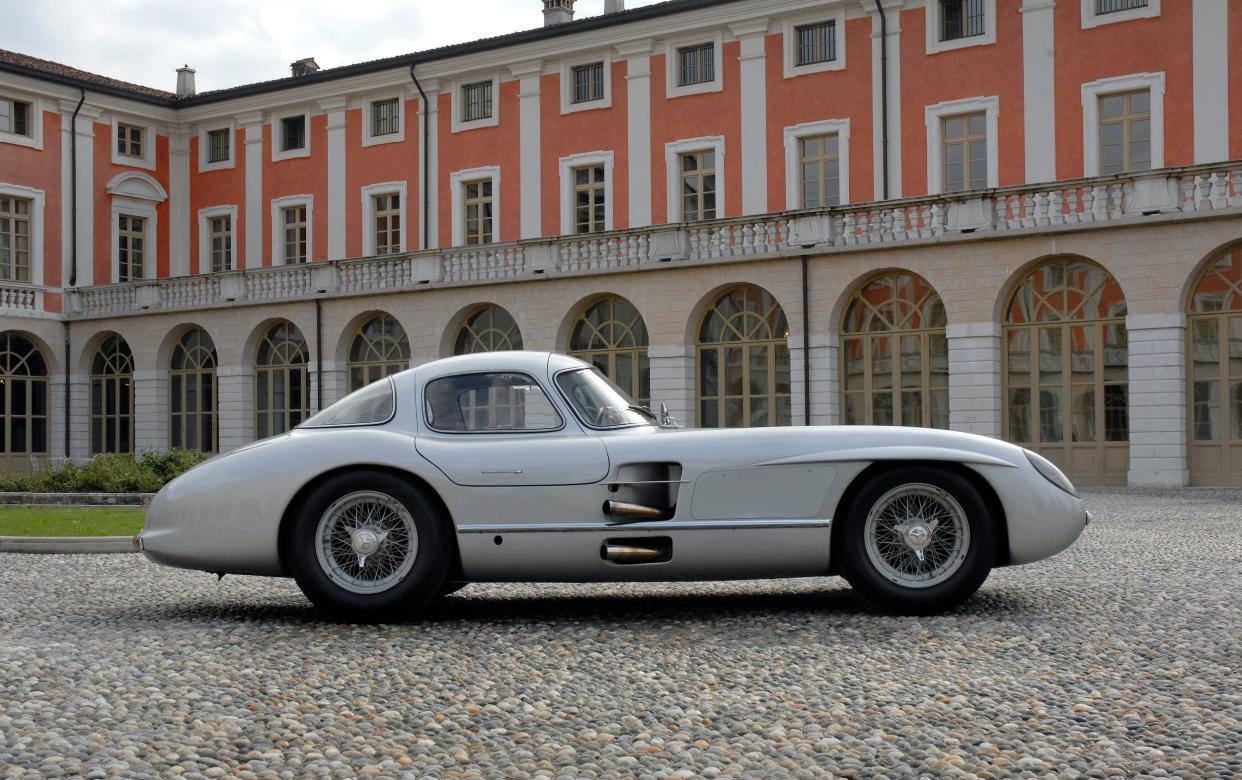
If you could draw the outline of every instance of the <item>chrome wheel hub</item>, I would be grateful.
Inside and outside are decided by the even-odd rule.
[[[869,512],[864,529],[866,550],[870,561],[880,574],[890,581],[906,587],[923,588],[939,584],[952,576],[960,567],[969,549],[970,535],[965,511],[951,494],[935,486],[926,484],[909,484],[897,487],[882,496]]]
[[[397,499],[382,493],[371,491],[359,491],[345,496],[333,503],[322,515],[316,530],[316,555],[322,570],[335,584],[351,592],[362,594],[380,593],[396,585],[410,572],[417,554],[417,533],[413,518],[408,509]]]

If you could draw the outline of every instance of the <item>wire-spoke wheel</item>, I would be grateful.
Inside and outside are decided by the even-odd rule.
[[[285,562],[304,594],[318,606],[338,616],[354,621],[372,621],[406,617],[418,611],[441,591],[453,559],[453,547],[441,504],[420,486],[389,472],[361,470],[329,477],[306,498],[283,543]]]
[[[970,531],[965,512],[954,497],[944,490],[929,484],[906,484],[892,489],[878,500],[868,514],[864,531],[867,552],[871,562],[881,574],[894,583],[907,587],[924,588],[936,585],[950,578],[963,562],[970,542]]]
[[[894,467],[867,477],[844,510],[833,536],[833,554],[842,573],[862,595],[885,610],[905,614],[929,614],[950,609],[970,597],[985,581],[996,559],[997,523],[1004,519],[991,517],[988,505],[971,479],[955,468],[922,466]]]

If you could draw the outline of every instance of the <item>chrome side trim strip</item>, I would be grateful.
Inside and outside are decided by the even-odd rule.
[[[463,534],[544,533],[574,533],[578,532],[625,533],[636,531],[702,531],[803,528],[830,528],[832,521],[823,519],[758,519],[752,520],[709,521],[654,521],[620,524],[598,523],[543,523],[521,524],[475,524],[458,526],[457,532]]]

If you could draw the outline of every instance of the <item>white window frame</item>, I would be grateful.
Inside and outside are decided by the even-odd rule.
[[[375,228],[375,210],[374,197],[381,195],[396,194],[401,198],[398,213],[401,224],[398,253],[407,253],[410,227],[408,216],[408,182],[403,180],[366,185],[360,189],[363,219],[363,257],[370,257],[376,255]]]
[[[287,208],[302,206],[306,208],[306,228],[307,234],[306,243],[307,265],[314,260],[313,247],[313,203],[314,199],[312,194],[303,194],[278,198],[271,200],[272,252],[272,266],[285,265],[284,250],[284,233],[283,210]]]
[[[2,283],[7,286],[12,285],[23,286],[42,287],[44,283],[44,229],[45,191],[20,185],[0,182],[0,195],[31,200],[30,229],[30,282],[11,280]],[[40,299],[37,308],[41,308],[42,303]]]
[[[379,145],[404,142],[406,137],[407,113],[406,94],[402,91],[369,96],[362,102],[362,137],[361,144],[364,148]],[[397,132],[378,136],[373,135],[373,104],[389,101],[394,99],[398,100],[399,112],[399,127]]]
[[[221,205],[200,209],[198,213],[199,227],[199,273],[203,274],[220,273],[230,273],[242,270],[244,266],[238,253],[238,236],[239,232],[238,209],[237,205]],[[225,216],[230,217],[230,256],[232,260],[232,268],[228,271],[216,272],[211,269],[211,240],[209,219]]]
[[[969,113],[985,112],[987,160],[987,188],[999,187],[999,142],[998,138],[999,96],[982,96],[959,100],[949,101],[925,107],[925,118],[927,142],[927,191],[929,195],[938,195],[943,193],[942,122],[944,118]]]
[[[610,51],[605,50],[591,55],[586,55],[562,61],[560,71],[561,95],[561,114],[611,108],[613,104],[612,87],[612,60]],[[574,91],[573,72],[576,67],[592,65],[603,62],[603,99],[577,103],[573,103]]]
[[[152,170],[156,169],[155,151],[156,143],[156,128],[154,124],[128,116],[118,116],[114,114],[111,118],[111,160],[114,165]],[[120,124],[139,127],[143,130],[143,157],[134,157],[120,154],[117,149]]]
[[[843,5],[836,11],[803,14],[785,19],[783,23],[784,78],[788,79],[815,73],[843,70],[846,66],[845,26],[846,18],[845,9]],[[798,65],[799,41],[797,31],[798,27],[820,23],[835,21],[835,46],[837,58],[828,62]]]
[[[501,109],[500,78],[499,71],[489,75],[484,73],[458,79],[451,85],[451,133],[457,133],[487,127],[494,127],[499,125]],[[492,83],[492,115],[486,118],[465,122],[462,117],[463,104],[462,93],[465,86],[489,80],[489,77]]]
[[[273,162],[311,156],[312,137],[311,124],[311,113],[309,108],[298,110],[290,110],[274,112],[270,121],[271,133],[271,158]],[[299,117],[303,117],[304,125],[305,143],[303,148],[284,151],[280,149],[283,137],[282,128],[282,120]]]
[[[976,46],[996,44],[996,0],[984,0],[985,25],[983,34],[945,41],[939,40],[940,26],[940,0],[924,0],[925,20],[926,54],[933,54]]]
[[[716,159],[717,197],[716,219],[727,218],[726,199],[725,137],[721,136],[712,136],[693,139],[678,140],[665,145],[667,204],[667,224],[676,224],[684,221],[681,209],[681,200],[680,187],[681,181],[679,161],[681,154],[709,150],[714,151]]]
[[[575,193],[574,170],[585,167],[603,166],[605,171],[604,189],[605,193],[605,231],[614,230],[613,204],[614,156],[613,151],[597,151],[562,157],[559,162],[561,199],[561,235],[576,235],[574,192]]]
[[[235,122],[230,121],[222,124],[204,125],[199,132],[199,172],[205,172],[232,169],[236,167],[238,141]],[[208,134],[212,131],[227,129],[230,137],[229,150],[229,155],[226,160],[217,162],[208,162],[208,153],[209,147]]]
[[[850,119],[833,119],[785,127],[784,142],[786,161],[786,210],[801,210],[801,166],[800,141],[804,138],[824,135],[835,134],[838,138],[839,174],[839,203],[843,206],[849,204],[849,179]]]
[[[493,243],[501,242],[501,168],[497,166],[486,166],[452,172],[450,176],[452,233],[452,246],[457,247],[465,246],[464,203],[464,186],[467,183],[487,179],[491,179],[493,191]]]
[[[1081,88],[1083,119],[1083,160],[1085,177],[1100,176],[1099,98],[1110,94],[1145,89],[1150,89],[1151,123],[1151,170],[1164,168],[1165,141],[1164,114],[1165,72],[1161,71],[1107,78],[1083,84]]]
[[[723,91],[723,74],[725,66],[723,54],[723,31],[718,32],[684,36],[666,41],[665,50],[666,94],[669,99]],[[678,50],[683,48],[696,46],[708,44],[714,46],[714,77],[712,81],[683,86],[679,84],[678,74],[680,70]]]
[[[1081,0],[1082,16],[1082,29],[1088,29],[1109,24],[1159,17],[1161,13],[1161,0],[1148,0],[1148,6],[1117,12],[1102,14],[1096,14],[1096,0]]]
[[[6,86],[0,94],[0,98],[22,102],[30,104],[31,117],[27,117],[31,132],[29,136],[6,132],[0,132],[0,142],[40,150],[44,149],[43,138],[43,111],[42,102],[38,97],[12,89]],[[68,114],[63,119],[68,124]]]
[[[119,284],[119,239],[120,235],[119,220],[120,215],[144,218],[145,222],[144,239],[144,273],[142,277],[130,277],[130,282],[157,278],[156,268],[157,264],[158,212],[154,202],[131,198],[114,196],[111,205],[111,271],[110,282]]]

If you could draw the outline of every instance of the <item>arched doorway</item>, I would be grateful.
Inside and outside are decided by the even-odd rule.
[[[309,393],[308,349],[304,338],[297,327],[288,322],[279,322],[269,328],[264,334],[257,349],[255,363],[255,424],[256,438],[260,439],[287,431],[297,425],[309,415],[310,402]]]
[[[738,285],[717,296],[703,316],[697,340],[697,380],[698,426],[704,428],[727,427],[753,427],[792,424],[792,411],[788,322],[781,306],[769,292],[754,285]]]
[[[356,328],[351,339],[348,360],[349,391],[353,392],[379,379],[409,369],[410,347],[406,333],[398,321],[388,313],[379,313],[365,320]]]
[[[1012,295],[1005,315],[1003,377],[1006,439],[1037,451],[1062,468],[1075,482],[1087,485],[1125,485],[1129,462],[1128,345],[1125,319],[1128,309],[1122,289],[1110,273],[1093,262],[1079,258],[1059,258],[1042,263],[1023,277]]]
[[[211,337],[202,328],[192,327],[182,333],[173,349],[169,375],[170,401],[170,448],[214,453],[218,447],[217,408],[217,354]]]
[[[43,355],[30,339],[17,332],[0,333],[0,468],[9,473],[28,473],[36,469],[38,459],[48,457],[48,368]]]
[[[118,335],[112,334],[105,338],[92,358],[90,378],[90,437],[92,454],[134,452],[134,394],[133,383],[134,361],[132,353],[125,340]]]
[[[1189,360],[1188,412],[1190,424],[1190,477],[1194,485],[1242,485],[1242,246],[1237,246],[1210,261],[1196,280],[1188,306]]]
[[[463,321],[454,340],[453,355],[462,355],[475,353],[523,349],[522,335],[519,328],[511,314],[500,306],[489,304],[477,309]]]

